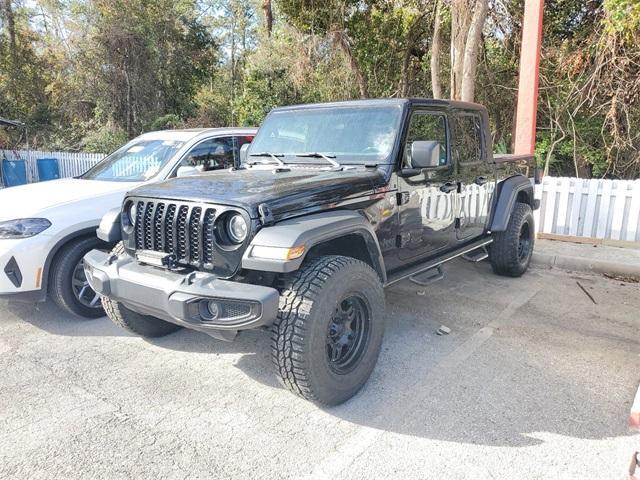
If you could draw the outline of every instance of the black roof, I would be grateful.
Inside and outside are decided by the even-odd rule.
[[[15,120],[11,120],[3,118],[0,117],[0,125],[1,127],[14,128],[24,128],[25,124]]]
[[[293,105],[274,108],[273,111],[294,110],[318,107],[343,107],[394,106],[415,105],[439,107],[450,107],[462,109],[474,109],[472,110],[484,109],[485,107],[479,104],[475,103],[444,99],[420,98],[385,98],[383,99],[372,99],[354,100],[333,102]]]

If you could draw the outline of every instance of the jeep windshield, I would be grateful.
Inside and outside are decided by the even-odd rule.
[[[134,140],[112,154],[85,173],[80,178],[88,180],[136,182],[149,180],[157,174],[174,156],[185,143],[180,141],[155,139],[153,140]]]
[[[305,109],[279,110],[269,114],[251,145],[251,152],[276,152],[280,155],[284,155],[286,163],[325,163],[320,154],[329,156],[341,164],[390,163],[389,157],[392,151],[400,125],[402,114],[402,106],[356,106],[312,107]]]

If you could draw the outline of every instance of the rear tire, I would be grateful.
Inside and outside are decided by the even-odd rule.
[[[51,298],[61,309],[76,316],[86,318],[97,318],[105,315],[98,294],[92,290],[84,275],[83,264],[83,258],[85,254],[94,249],[105,248],[105,243],[95,237],[85,237],[73,241],[64,246],[56,255],[51,266],[48,291]]]
[[[119,302],[112,300],[107,297],[103,296],[101,300],[105,312],[111,321],[122,328],[130,332],[143,337],[152,338],[161,337],[175,332],[183,327],[164,321],[152,316],[144,315],[138,313],[131,310]],[[116,245],[112,252],[113,255],[121,256],[126,254],[122,242]]]
[[[307,400],[326,405],[336,405],[344,402],[357,393],[367,381],[377,361],[384,332],[384,292],[379,276],[369,265],[353,258],[341,256],[324,256],[313,260],[286,279],[284,288],[281,293],[279,314],[272,330],[272,357],[281,382],[288,389]]]
[[[504,232],[496,232],[492,235],[494,239],[490,247],[490,260],[493,270],[496,274],[505,276],[518,277],[524,274],[528,268],[533,251],[535,235],[534,220],[531,208],[527,203],[516,203],[511,215],[507,228]]]

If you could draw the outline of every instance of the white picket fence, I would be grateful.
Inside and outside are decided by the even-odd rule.
[[[536,213],[536,224],[539,232],[559,235],[640,242],[640,180],[622,180],[584,179],[560,177],[545,177],[541,185],[535,187],[536,198],[541,199],[541,207]]]
[[[95,165],[106,156],[103,154],[67,152],[8,150],[0,150],[0,160],[4,159],[11,160],[25,160],[27,175],[27,182],[32,183],[39,181],[37,166],[37,160],[53,158],[57,159],[61,178],[65,178],[77,176],[82,174]]]

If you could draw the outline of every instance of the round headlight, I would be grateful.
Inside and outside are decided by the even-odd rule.
[[[243,242],[246,238],[248,233],[248,226],[245,220],[242,215],[236,213],[229,218],[227,226],[227,230],[231,241],[238,244]]]
[[[137,211],[138,207],[137,206],[137,202],[132,202],[129,206],[127,216],[128,214],[129,223],[133,226],[135,226],[135,224],[137,216]]]

